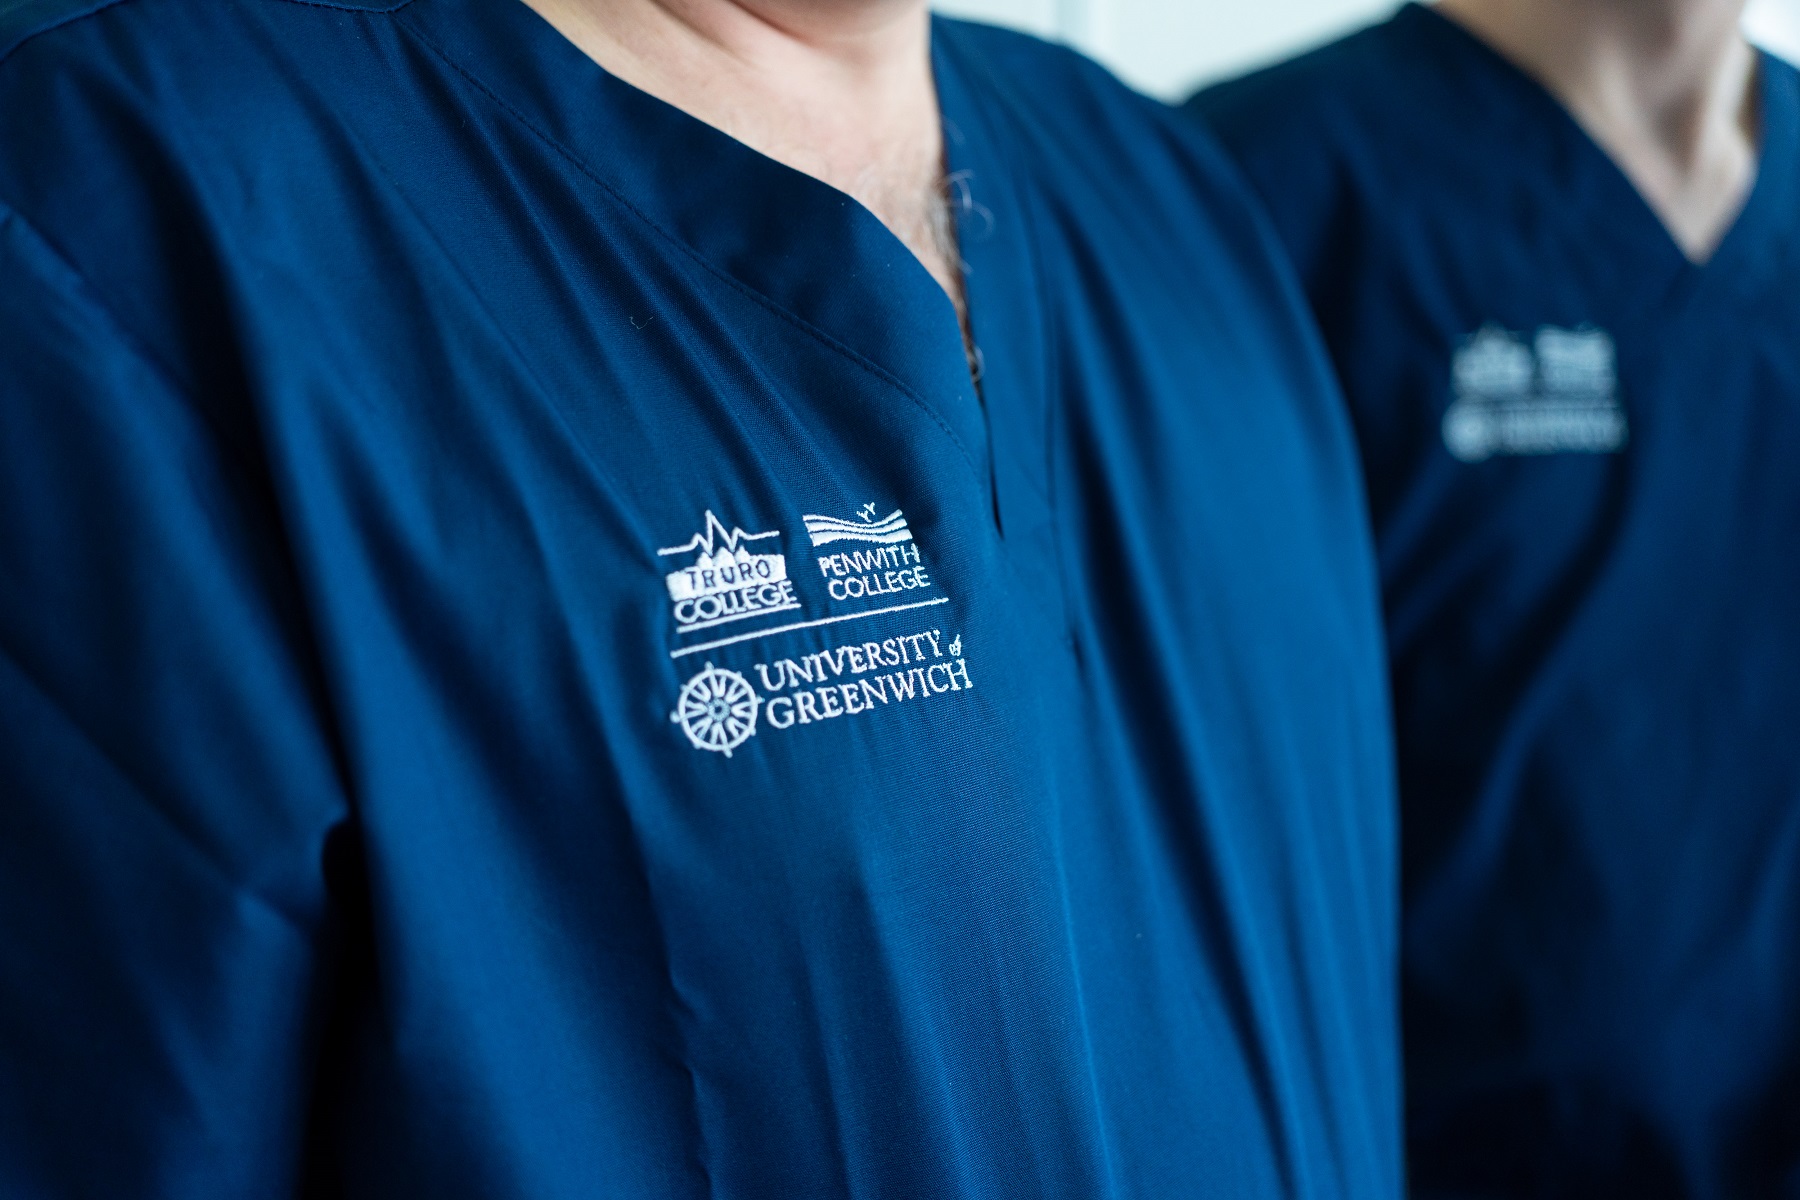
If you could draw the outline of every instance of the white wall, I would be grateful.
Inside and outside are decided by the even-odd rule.
[[[1746,26],[1753,40],[1793,62],[1800,62],[1800,0],[1753,0],[1746,15]]]
[[[1173,99],[1184,95],[1197,84],[1282,58],[1388,14],[1398,0],[936,0],[942,11],[1020,27],[1047,37],[1069,41],[1107,63],[1137,87]],[[1751,0],[1747,24],[1757,41],[1800,62],[1800,0]]]

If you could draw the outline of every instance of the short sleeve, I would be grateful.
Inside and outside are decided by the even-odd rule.
[[[327,842],[348,826],[346,792],[331,741],[323,686],[309,660],[300,590],[284,557],[276,502],[241,444],[229,451],[216,421],[117,322],[60,255],[18,214],[0,205],[0,1195],[14,1198],[268,1196],[293,1194],[328,971],[325,952],[335,917],[323,861]]]

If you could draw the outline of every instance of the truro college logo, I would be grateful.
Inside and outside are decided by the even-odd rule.
[[[657,550],[659,557],[699,552],[693,563],[665,575],[678,633],[685,634],[741,620],[799,608],[782,553],[752,553],[745,544],[780,538],[779,530],[751,534],[733,526],[729,531],[709,509],[703,530],[684,544]]]

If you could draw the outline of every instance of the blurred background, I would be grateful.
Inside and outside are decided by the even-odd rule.
[[[1169,99],[1182,98],[1197,85],[1288,56],[1389,14],[1396,6],[1395,0],[936,0],[935,7],[946,13],[1013,26],[1075,45],[1107,64],[1135,87]],[[1800,0],[1751,0],[1746,22],[1754,41],[1800,63]]]

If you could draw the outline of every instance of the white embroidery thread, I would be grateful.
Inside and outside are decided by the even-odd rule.
[[[877,522],[873,516],[876,506],[871,502],[859,511],[860,522],[813,514],[804,515],[803,520],[814,548],[839,541],[849,540],[878,543],[911,542],[912,536],[901,510],[897,509]]]
[[[1561,453],[1615,454],[1625,446],[1628,433],[1625,413],[1618,396],[1615,344],[1607,333],[1594,327],[1571,330],[1544,326],[1529,345],[1523,337],[1490,323],[1466,340],[1454,356],[1452,369],[1454,400],[1442,420],[1442,434],[1447,450],[1460,461],[1476,464],[1496,455],[1539,455]]]
[[[727,758],[756,732],[757,718],[762,699],[743,676],[734,671],[716,668],[710,662],[683,686],[669,720],[680,725],[695,748],[723,753]]]
[[[670,719],[696,748],[730,757],[762,728],[784,730],[974,688],[960,635],[946,642],[938,629],[836,646],[753,664],[754,677],[708,662],[680,688]],[[911,598],[935,587],[901,509],[878,519],[876,503],[863,505],[855,522],[811,513],[802,517],[814,549],[848,541],[865,546],[816,556],[828,597],[835,602],[893,597],[904,601],[758,628],[674,648],[672,659],[802,630],[947,604],[949,597]],[[664,576],[679,635],[735,621],[802,608],[782,553],[752,552],[749,544],[781,537],[779,530],[754,533],[726,525],[709,509],[701,531],[681,545],[657,550],[659,556],[696,553],[696,561]]]
[[[781,553],[751,553],[743,543],[780,537],[779,530],[750,534],[735,526],[728,530],[709,508],[702,531],[682,545],[657,550],[659,557],[699,551],[695,563],[665,575],[678,634],[686,634],[732,622],[800,608],[787,572],[785,558]]]

